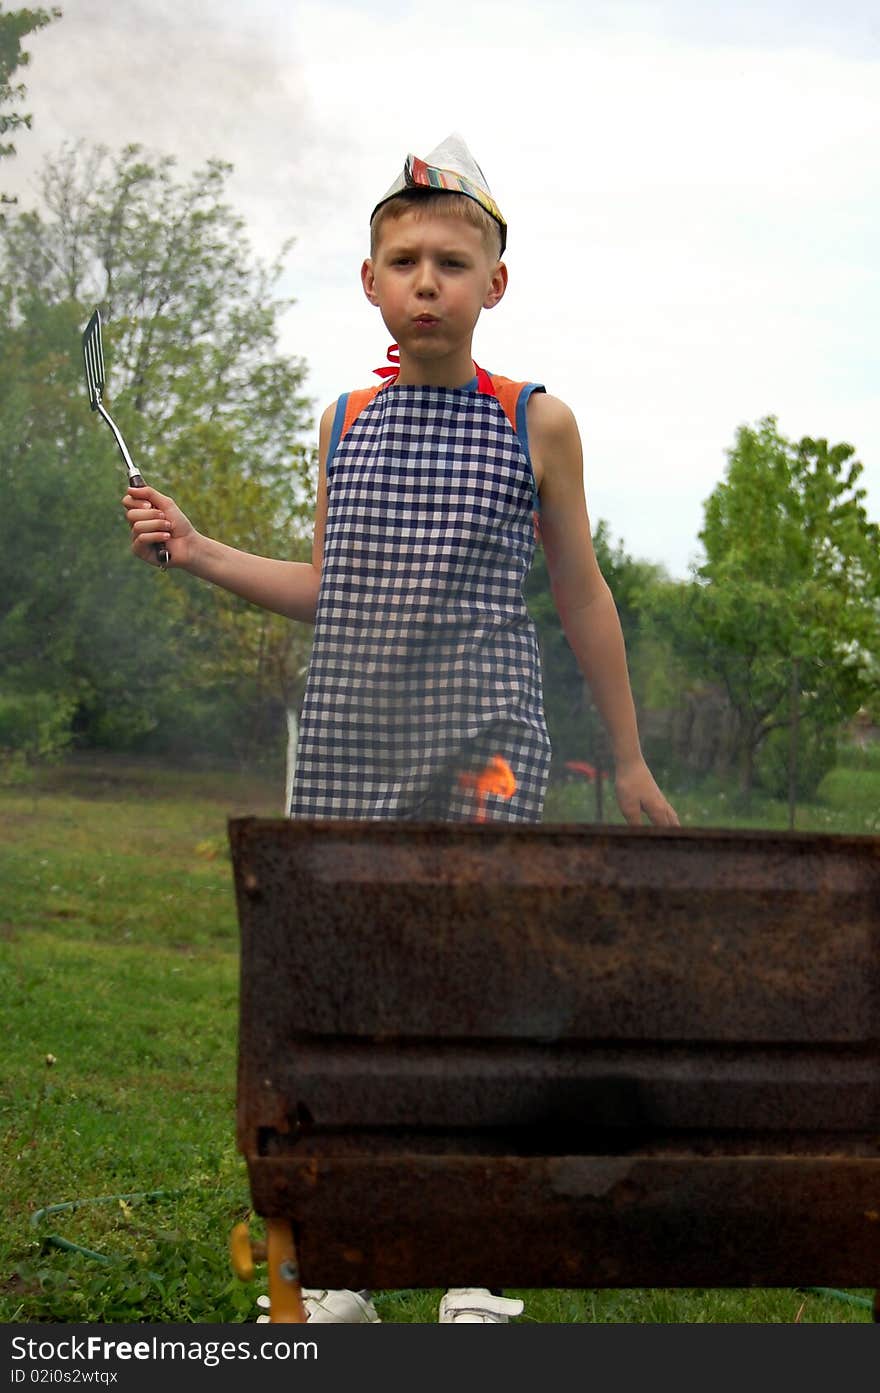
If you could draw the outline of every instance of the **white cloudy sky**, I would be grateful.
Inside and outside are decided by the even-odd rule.
[[[370,211],[411,150],[423,154],[454,128],[464,133],[508,219],[510,287],[504,302],[478,325],[474,356],[489,369],[542,382],[573,406],[584,438],[588,502],[594,521],[602,516],[630,551],[684,575],[697,551],[703,501],[721,477],[737,425],[774,413],[784,433],[851,441],[864,465],[870,515],[880,520],[880,164],[880,11],[875,0],[748,0],[733,7],[701,0],[475,1],[450,7],[438,0],[305,0],[61,0],[63,19],[29,40],[28,103],[35,122],[3,169],[4,184],[29,202],[42,158],[67,139],[134,142],[177,155],[183,171],[215,155],[235,164],[231,192],[263,257],[294,235],[282,289],[298,298],[284,321],[284,347],[307,357],[316,410],[347,388],[368,383],[388,344],[387,332],[359,288]]]

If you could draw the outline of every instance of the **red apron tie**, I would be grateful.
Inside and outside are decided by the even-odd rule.
[[[398,344],[394,343],[389,346],[387,353],[388,365],[383,365],[372,370],[374,374],[386,380],[389,385],[399,374],[400,352]],[[475,372],[477,381],[477,389],[480,393],[497,397],[490,375],[483,369],[474,363]]]
[[[388,347],[387,356],[388,362],[393,366],[381,366],[373,370],[374,374],[387,379],[391,379],[396,378],[399,372],[399,347],[395,342]]]

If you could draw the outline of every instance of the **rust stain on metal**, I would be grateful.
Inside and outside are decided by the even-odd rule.
[[[317,823],[242,819],[229,823],[242,939],[237,1130],[257,1213],[293,1219],[307,1285],[388,1287],[467,1284],[478,1273],[488,1285],[796,1285],[804,1275],[833,1285],[873,1285],[880,1266],[880,838],[768,833],[484,824]]]

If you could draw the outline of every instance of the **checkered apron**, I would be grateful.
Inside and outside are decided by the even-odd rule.
[[[517,784],[513,797],[487,794],[483,808],[485,820],[540,821],[550,762],[536,635],[521,592],[534,549],[534,479],[528,458],[497,397],[477,390],[394,385],[379,391],[345,434],[327,467],[328,509],[318,604],[290,813],[294,817],[470,821],[475,818],[475,779],[495,755],[509,762]]]

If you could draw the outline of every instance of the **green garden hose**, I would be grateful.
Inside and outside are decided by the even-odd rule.
[[[41,1208],[32,1215],[30,1222],[32,1228],[37,1229],[45,1217],[62,1212],[74,1212],[81,1206],[175,1197],[181,1194],[181,1190],[160,1190],[101,1196],[85,1199],[78,1199]],[[833,1288],[821,1287],[798,1287],[797,1291],[837,1300],[866,1309],[873,1309],[873,1303],[871,1299]],[[116,1259],[74,1243],[55,1233],[51,1233],[44,1236],[45,1243],[62,1250],[73,1252],[105,1264],[112,1264]]]
[[[828,1297],[842,1301],[846,1303],[869,1309],[873,1309],[874,1304],[870,1298],[858,1296],[841,1290],[824,1287],[798,1287],[798,1292],[814,1294],[824,1297]]]
[[[30,1222],[32,1228],[37,1229],[45,1217],[61,1212],[75,1212],[79,1207],[100,1204],[148,1200],[177,1196],[183,1192],[179,1190],[156,1190],[148,1192],[141,1192],[101,1196],[75,1200],[43,1207],[32,1215]],[[74,1252],[105,1264],[110,1264],[119,1260],[74,1243],[54,1233],[44,1235],[44,1242],[65,1251]]]

